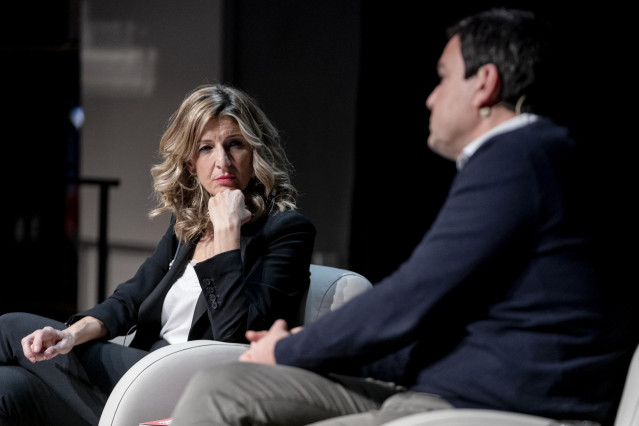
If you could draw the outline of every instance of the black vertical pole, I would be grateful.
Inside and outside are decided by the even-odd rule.
[[[98,248],[98,302],[103,301],[106,297],[108,246],[108,227],[109,192],[110,186],[119,186],[119,180],[115,179],[87,178],[81,178],[76,181],[80,184],[90,184],[99,186],[99,211]]]
[[[98,302],[103,301],[106,297],[107,262],[108,255],[107,238],[108,206],[108,196],[109,184],[104,182],[100,184],[99,219],[98,248],[99,257],[98,258]]]

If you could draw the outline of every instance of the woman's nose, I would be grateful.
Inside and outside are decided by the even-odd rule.
[[[225,149],[220,149],[217,151],[217,155],[216,162],[219,167],[226,166],[230,165],[230,159],[228,153]]]

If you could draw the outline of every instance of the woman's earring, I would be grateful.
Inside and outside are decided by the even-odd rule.
[[[196,170],[197,169],[192,169],[190,172],[190,174],[194,176],[197,175]]]
[[[486,106],[479,108],[479,113],[480,117],[485,118],[490,116],[491,112],[491,107],[487,106]]]
[[[526,95],[521,95],[523,96],[520,96],[516,104],[516,108],[515,109],[516,115],[520,115],[522,106],[526,98]]]

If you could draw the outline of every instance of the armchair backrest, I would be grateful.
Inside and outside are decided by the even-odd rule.
[[[372,288],[371,282],[363,276],[355,272],[334,267],[312,264],[310,267],[310,286],[306,296],[305,302],[301,305],[300,317],[301,323],[306,325],[314,321],[327,312],[332,311],[343,305],[349,300],[363,292]]]
[[[616,416],[614,426],[635,426],[639,425],[639,346],[635,351],[627,374],[624,388],[620,404]]]

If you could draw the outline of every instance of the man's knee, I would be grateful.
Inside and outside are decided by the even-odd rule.
[[[255,373],[252,371],[262,366],[258,364],[254,364],[238,362],[221,364],[213,368],[209,368],[199,372],[192,378],[187,387],[197,392],[212,394],[220,390],[228,390],[235,387],[236,383],[243,378]]]
[[[243,405],[243,402],[252,400],[255,395],[251,394],[260,388],[251,384],[255,381],[260,381],[256,378],[261,376],[260,372],[266,366],[259,364],[238,362],[221,364],[213,368],[208,368],[197,373],[189,382],[182,396],[185,403],[196,406],[204,404],[212,408],[222,405],[228,407],[232,405]]]
[[[444,399],[437,395],[420,392],[407,391],[398,393],[390,397],[382,404],[381,409],[383,411],[392,411],[400,413],[406,413],[406,415],[442,409],[449,409],[454,407]]]
[[[260,365],[236,362],[235,363],[221,364],[213,368],[206,369],[199,372],[191,379],[176,406],[173,413],[173,417],[175,425],[204,424],[245,424],[244,419],[247,415],[243,402],[253,398],[248,394],[247,388],[240,385],[249,374],[254,374],[255,367]]]

